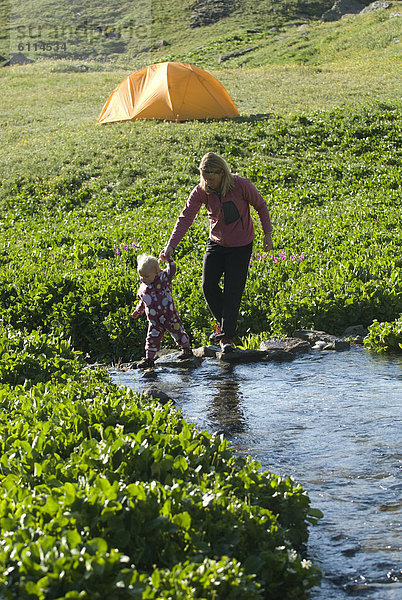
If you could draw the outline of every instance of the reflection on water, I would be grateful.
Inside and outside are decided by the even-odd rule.
[[[246,420],[242,406],[242,395],[239,382],[234,371],[230,373],[227,370],[223,377],[216,380],[216,392],[213,396],[208,406],[207,417],[210,428],[222,433],[227,437],[236,434],[243,433],[247,428]]]
[[[186,419],[211,432],[222,431],[231,442],[237,453],[255,455],[264,468],[282,475],[292,475],[308,492],[313,506],[322,509],[324,516],[319,525],[310,529],[309,556],[322,568],[324,575],[322,587],[313,593],[312,600],[339,600],[349,598],[371,600],[396,600],[402,597],[402,523],[402,481],[400,476],[402,439],[402,357],[385,357],[373,355],[362,349],[354,349],[349,352],[312,354],[298,358],[290,363],[258,363],[249,365],[225,366],[212,359],[205,360],[197,370],[159,369],[154,384],[174,398]],[[130,386],[140,392],[150,384],[136,371],[122,373],[112,372],[114,382]]]

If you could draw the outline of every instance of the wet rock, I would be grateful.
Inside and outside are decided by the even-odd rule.
[[[346,548],[341,550],[341,553],[345,556],[351,557],[356,555],[355,554],[361,550],[360,546],[358,545],[353,545],[355,546],[346,547]]]
[[[337,542],[341,541],[345,539],[349,539],[347,537],[344,533],[338,533],[336,534],[331,536],[331,540],[335,542]]]
[[[260,346],[260,350],[271,352],[275,352],[279,351],[288,353],[293,354],[301,352],[306,352],[310,350],[310,344],[308,341],[302,340],[296,337],[290,338],[285,338],[281,340],[276,340],[274,339],[261,342]]]
[[[318,340],[312,347],[313,350],[324,350],[328,344],[324,341]]]
[[[261,342],[260,347],[266,354],[263,360],[265,361],[288,361],[293,360],[298,353],[307,352],[311,349],[309,342],[295,338],[285,338],[280,340],[273,339]]]
[[[228,353],[218,352],[216,355],[217,358],[222,361],[233,364],[240,363],[257,362],[262,360],[266,356],[266,352],[260,350],[246,349],[237,348],[232,352],[226,352]]]
[[[314,347],[315,349],[320,348],[324,351],[335,351],[335,340],[329,341],[318,340],[315,344]]]
[[[158,358],[155,362],[155,366],[175,367],[184,368],[190,368],[199,366],[203,359],[195,355],[189,357],[185,359],[179,359],[180,352],[171,352],[173,353],[166,354]]]
[[[335,351],[342,351],[349,350],[350,348],[350,341],[348,340],[339,339],[335,339],[334,345]]]
[[[387,584],[389,582],[395,583],[393,582],[402,582],[402,570],[394,570],[394,569],[386,573],[387,580]]]
[[[276,350],[270,350],[266,351],[266,356],[261,359],[265,362],[273,361],[284,362],[293,360],[296,356],[296,354],[294,353],[289,352],[283,349],[280,349]]]
[[[323,331],[301,329],[293,331],[293,336],[306,341],[315,349],[342,351],[350,349],[350,343],[349,341]],[[325,343],[325,346],[321,343]]]
[[[148,398],[153,398],[154,400],[158,400],[161,404],[165,404],[172,401],[173,402],[172,398],[169,396],[164,392],[155,386],[151,386],[143,391],[142,395]]]
[[[336,0],[334,4],[331,9],[325,12],[321,17],[322,21],[327,22],[336,21],[340,19],[347,14],[358,14],[363,10],[364,6],[359,2],[355,0]]]
[[[201,358],[212,357],[216,357],[217,353],[220,352],[220,348],[218,346],[214,345],[210,345],[208,346],[202,346],[193,350],[193,354],[197,357]]]
[[[146,379],[148,380],[153,379],[157,379],[157,373],[154,368],[151,368],[144,370],[141,375],[141,379]]]
[[[330,334],[326,334],[326,332],[314,330],[304,329],[298,329],[293,332],[293,337],[303,340],[308,341],[310,345],[314,345],[318,340],[327,341],[323,340],[323,336],[327,336]]]
[[[360,336],[364,338],[368,335],[368,329],[362,325],[358,324],[360,325],[357,325],[351,326],[345,329],[341,336],[342,338],[346,338]]]

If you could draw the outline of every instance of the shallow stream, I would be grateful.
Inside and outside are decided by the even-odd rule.
[[[139,392],[154,384],[173,398],[187,420],[210,432],[222,431],[229,440],[237,453],[254,455],[264,468],[282,475],[291,475],[307,490],[312,506],[325,513],[318,526],[310,528],[308,555],[323,571],[322,587],[313,592],[312,600],[342,600],[348,598],[369,600],[399,600],[402,596],[402,483],[401,470],[402,448],[402,356],[382,357],[354,348],[347,352],[313,352],[286,363],[273,362],[231,366],[223,364],[214,359],[206,359],[200,367],[190,370],[163,367],[157,370],[156,380],[150,381],[142,377],[139,371],[110,371],[114,383],[130,386]]]

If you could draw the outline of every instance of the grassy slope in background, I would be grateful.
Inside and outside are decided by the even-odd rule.
[[[253,179],[268,200],[275,227],[275,257],[281,249],[289,259],[278,262],[254,260],[243,303],[239,335],[264,332],[277,335],[289,334],[296,326],[315,326],[336,333],[357,322],[370,325],[374,319],[392,321],[400,315],[400,221],[398,195],[399,180],[398,159],[400,131],[399,107],[395,79],[385,80],[378,98],[382,72],[371,68],[371,76],[361,84],[363,90],[356,101],[356,80],[332,63],[317,92],[317,72],[308,67],[285,67],[265,94],[278,109],[267,114],[262,85],[252,99],[247,94],[247,82],[252,82],[252,69],[237,88],[243,115],[238,121],[175,124],[147,122],[124,123],[100,128],[94,124],[101,104],[120,72],[61,73],[66,63],[45,63],[11,70],[7,76],[12,102],[7,107],[4,145],[0,155],[4,176],[1,193],[5,204],[2,269],[4,284],[1,299],[3,319],[14,326],[46,329],[72,338],[75,346],[94,356],[115,360],[134,358],[141,354],[145,323],[130,321],[129,314],[138,282],[135,270],[135,252],[146,250],[156,252],[165,244],[176,217],[197,179],[198,158],[211,148],[223,154],[235,170]],[[199,288],[200,264],[207,233],[206,217],[201,214],[178,250],[179,270],[174,287],[180,311],[197,344],[205,342],[212,324]],[[371,55],[364,61],[350,61],[356,71],[374,63]],[[280,72],[276,66],[265,68],[265,79]],[[320,98],[331,110],[316,110]],[[303,261],[295,263],[288,257],[303,254]],[[310,111],[299,112],[302,102]],[[281,100],[288,110],[279,112]],[[122,245],[129,250],[112,251]],[[398,349],[398,336],[391,347]],[[230,92],[234,83],[225,82]],[[342,100],[342,107],[334,108]]]

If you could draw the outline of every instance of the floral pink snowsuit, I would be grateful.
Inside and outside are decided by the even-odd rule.
[[[140,300],[135,310],[139,315],[145,311],[149,323],[148,328],[145,347],[147,357],[153,357],[160,348],[161,342],[164,334],[167,330],[175,340],[177,344],[183,348],[190,348],[189,336],[185,332],[177,310],[174,304],[172,293],[172,279],[176,271],[176,265],[173,260],[170,260],[167,268],[158,273],[156,277],[152,283],[148,285],[144,283],[140,285],[137,295]]]

